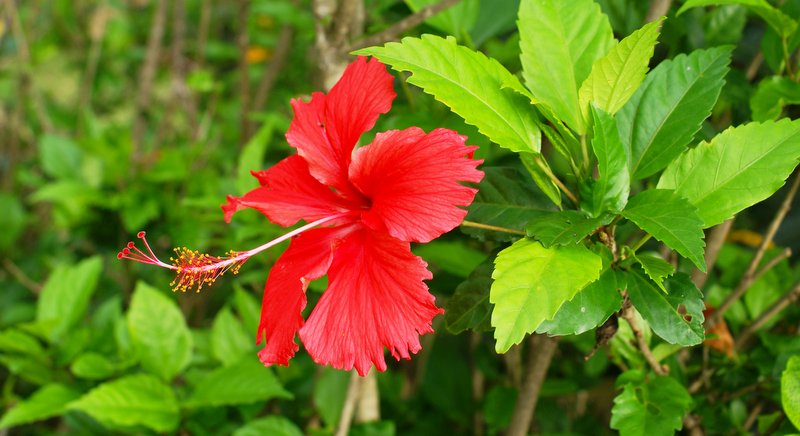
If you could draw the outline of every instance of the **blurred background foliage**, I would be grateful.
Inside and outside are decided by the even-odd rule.
[[[227,277],[197,295],[170,293],[168,272],[116,259],[116,253],[141,230],[147,230],[156,253],[167,256],[172,247],[186,246],[213,253],[251,248],[284,232],[254,211],[243,212],[227,226],[218,207],[228,194],[240,195],[256,185],[248,171],[267,168],[292,152],[283,137],[292,116],[289,100],[326,87],[316,35],[336,17],[324,11],[336,2],[298,0],[73,0],[3,0],[0,27],[0,268],[0,433],[41,434],[53,433],[332,434],[340,426],[351,374],[316,366],[301,349],[289,367],[263,368],[254,356],[260,297],[269,268],[280,248],[250,260],[236,278]],[[436,334],[423,337],[423,350],[410,361],[394,362],[376,377],[380,416],[357,410],[350,434],[497,434],[509,425],[523,377],[525,354],[520,346],[501,356],[494,354],[491,332],[459,332],[488,320],[488,264],[504,242],[473,239],[458,230],[414,250],[430,263],[435,278],[428,284],[444,307],[458,289],[477,289],[467,323],[453,315],[435,319]],[[657,354],[687,386],[702,369],[718,368],[713,385],[706,382],[694,401],[709,434],[792,429],[780,408],[779,377],[789,357],[800,352],[797,330],[800,310],[792,306],[770,324],[746,359],[701,347],[679,353],[664,344],[653,344]],[[734,64],[720,100],[704,130],[709,137],[726,126],[752,120],[751,98],[764,83],[789,76],[778,37],[756,16],[739,6],[696,8],[675,18],[678,1],[669,11],[656,52],[657,61],[702,47],[735,44]],[[585,360],[596,344],[594,332],[562,339],[542,390],[532,431],[544,434],[602,434],[608,431],[616,378],[623,370],[647,368],[631,343],[632,333],[621,327],[613,342]],[[517,0],[464,0],[442,13],[404,30],[405,34],[449,34],[518,72]],[[467,135],[489,166],[520,166],[514,156],[496,147],[444,107],[396,74],[397,99],[391,112],[379,120],[374,132],[417,125],[427,130],[444,125]],[[711,280],[709,297],[735,286],[780,198],[741,217]],[[800,278],[794,264],[785,259],[760,280],[725,318],[734,333],[787,291]],[[358,10],[365,35],[376,35],[429,5],[433,0],[365,0]],[[640,27],[652,5],[640,0],[600,0],[619,38]],[[796,246],[797,219],[791,215],[776,239],[777,246]],[[793,115],[795,81],[777,109]],[[798,17],[800,0],[778,2],[790,16]],[[326,284],[314,282],[309,293],[311,308]],[[799,32],[788,42],[792,53],[800,42]]]

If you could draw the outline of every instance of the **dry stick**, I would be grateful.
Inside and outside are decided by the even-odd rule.
[[[133,152],[134,160],[138,160],[143,144],[144,132],[146,128],[146,122],[144,117],[144,113],[149,105],[151,97],[151,92],[159,57],[161,42],[164,34],[167,11],[165,0],[158,0],[154,14],[153,22],[150,31],[146,53],[142,67],[139,76],[139,88],[136,100],[136,109],[134,114],[133,133]]]
[[[356,405],[361,392],[361,387],[362,380],[355,370],[352,370],[345,401],[340,417],[339,424],[334,436],[346,436],[349,432]]]
[[[671,5],[672,1],[670,0],[653,0],[650,5],[650,7],[646,15],[645,20],[648,23],[656,20],[661,17],[666,15]]]
[[[753,426],[757,418],[760,414],[764,406],[764,402],[758,402],[752,410],[746,419],[742,428],[746,431]]]
[[[87,60],[86,67],[80,87],[78,102],[78,111],[80,112],[85,108],[91,107],[92,93],[92,85],[94,81],[102,51],[103,42],[111,12],[104,6],[100,6],[95,10],[90,19],[90,34],[91,42]],[[80,135],[83,123],[77,123],[78,134]]]
[[[198,28],[197,44],[195,48],[195,52],[197,65],[198,68],[202,68],[205,58],[205,49],[208,39],[211,11],[212,7],[211,0],[203,0],[201,6],[201,13]]]
[[[255,113],[263,110],[269,100],[269,96],[275,84],[279,74],[283,69],[290,53],[295,31],[291,25],[284,25],[281,29],[279,37],[274,54],[270,62],[265,64],[265,68],[253,101],[252,109]],[[251,126],[251,131],[255,131],[254,126]]]
[[[746,77],[748,81],[752,81],[756,76],[760,67],[763,64],[764,58],[763,52],[759,51],[751,62],[748,66],[746,72]]]
[[[782,223],[800,186],[800,172],[795,177],[791,187],[784,200],[772,221],[754,257],[748,267],[738,286],[720,305],[706,320],[706,326],[711,327],[721,320],[725,312],[747,291],[750,286],[757,278],[755,275],[759,264],[772,241],[778,229]],[[761,271],[761,274],[767,271],[767,264]]]
[[[702,289],[708,277],[708,273],[712,270],[716,262],[719,253],[732,227],[735,218],[732,218],[714,227],[709,234],[705,251],[706,272],[705,273],[695,268],[691,278],[693,283],[700,289]]]
[[[30,74],[31,60],[30,52],[26,37],[20,20],[18,11],[14,0],[4,0],[4,7],[7,18],[11,25],[12,34],[17,46],[17,51],[20,62],[19,65],[21,88],[26,88],[29,92],[37,118],[44,131],[49,132],[53,130],[53,125],[45,109],[41,96],[37,91],[34,85],[32,75]]]
[[[30,290],[33,294],[37,295],[42,291],[43,286],[32,279],[10,259],[6,258],[3,261],[3,265],[6,270],[26,288]]]
[[[664,365],[662,366],[654,356],[647,343],[635,317],[633,307],[628,300],[626,301],[620,316],[628,323],[632,330],[637,341],[638,347],[645,359],[658,375],[666,375],[669,373],[669,369]]]
[[[797,283],[792,289],[759,315],[759,316],[738,335],[734,343],[734,347],[737,351],[744,347],[749,340],[764,324],[791,304],[800,299],[800,283]]]
[[[247,59],[247,51],[249,43],[248,30],[248,19],[250,7],[250,0],[238,0],[238,20],[239,32],[237,36],[237,44],[240,52],[239,63],[239,91],[241,104],[240,117],[240,137],[239,146],[243,146],[251,137],[249,116],[250,108],[250,92],[249,65]]]
[[[402,33],[420,24],[429,18],[444,10],[457,4],[461,0],[443,0],[436,4],[428,6],[409,16],[386,29],[378,33],[362,39],[358,40],[346,47],[345,52],[350,52],[358,49],[372,46],[395,40]]]
[[[376,371],[371,371],[361,380],[359,392],[359,400],[357,404],[356,417],[356,422],[360,423],[364,422],[379,421],[380,417],[379,396],[377,395],[378,389]]]
[[[528,341],[529,351],[525,371],[525,379],[506,434],[508,436],[523,436],[527,434],[532,422],[540,391],[557,346],[557,338],[552,338],[545,335],[532,334]]]

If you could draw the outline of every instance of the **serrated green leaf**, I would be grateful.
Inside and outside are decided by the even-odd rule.
[[[211,349],[215,358],[225,366],[229,366],[240,361],[243,356],[249,353],[254,355],[256,351],[255,342],[251,335],[246,334],[241,323],[233,314],[229,307],[224,306],[217,314],[213,322],[210,335]]]
[[[199,381],[186,403],[190,407],[200,407],[247,404],[266,401],[272,398],[279,398],[292,399],[292,394],[284,389],[274,375],[272,370],[264,366],[255,355],[246,356],[236,363],[230,366],[218,368]]]
[[[595,62],[589,75],[581,85],[578,94],[580,106],[584,119],[589,120],[589,107],[593,104],[603,111],[613,115],[624,105],[637,89],[644,79],[649,67],[649,62],[654,52],[654,48],[660,33],[659,29],[663,20],[659,19],[646,24],[611,48],[606,55]]]
[[[647,276],[664,291],[667,292],[663,282],[665,278],[674,274],[675,270],[674,266],[670,263],[661,258],[657,253],[640,253],[633,256],[635,259],[642,267]]]
[[[70,366],[70,370],[75,376],[86,379],[95,380],[105,379],[111,377],[116,372],[116,366],[103,355],[93,352],[87,352],[77,357]]]
[[[753,121],[764,121],[777,119],[783,111],[784,106],[792,104],[800,104],[800,84],[781,76],[775,76],[763,79],[758,86],[750,101],[750,105]]]
[[[528,222],[537,217],[557,210],[551,201],[532,183],[527,175],[513,168],[484,167],[484,177],[478,186],[479,191],[469,208],[466,220],[519,231],[523,231]],[[506,233],[490,231],[469,227],[461,227],[464,232],[478,237],[505,240],[509,240],[514,236]]]
[[[726,130],[708,142],[703,142],[680,157],[667,167],[658,183],[658,188],[673,189],[680,195],[696,206],[705,228],[721,223],[740,211],[769,197],[780,188],[796,166],[800,155],[800,121],[781,120],[776,122],[752,123]]]
[[[745,6],[750,10],[758,15],[763,19],[779,34],[788,37],[792,35],[797,28],[797,22],[771,5],[765,0],[687,0],[677,13],[679,15],[688,9],[696,7],[712,5],[740,5]]]
[[[651,377],[648,382],[628,383],[624,385],[624,390],[614,399],[610,427],[620,431],[620,436],[651,436],[672,435],[683,426],[683,417],[690,409],[692,402],[691,397],[686,389],[681,383],[670,377]]]
[[[102,384],[90,391],[80,398],[68,405],[69,409],[83,411],[101,423],[122,426],[143,426],[159,432],[170,432],[177,428],[179,421],[179,409],[174,393],[171,388],[153,376],[145,374],[137,374],[128,376]]]
[[[489,302],[489,294],[491,286],[493,280],[491,276],[494,268],[494,254],[473,270],[468,279],[458,285],[452,297],[446,303],[445,318],[447,329],[452,333],[457,334],[467,329],[479,331],[487,331],[491,328],[490,319],[492,308]]]
[[[800,429],[800,356],[795,355],[788,360],[786,368],[781,375],[781,401],[783,409],[786,415],[796,428]]]
[[[696,50],[688,55],[683,54],[661,63],[649,73],[641,86],[616,116],[623,145],[629,150],[630,170],[634,179],[640,179],[651,175],[661,170],[682,153],[711,111],[719,96],[729,69],[732,47],[718,47],[706,50]]]
[[[422,38],[403,38],[401,43],[389,43],[382,47],[375,47],[359,50],[357,54],[374,56],[395,70],[412,72],[407,82],[420,87],[462,117],[466,123],[477,127],[481,133],[497,144],[516,152],[539,152],[541,145],[541,133],[535,113],[528,100],[513,90],[504,88],[507,84],[519,81],[498,62],[466,47],[458,45],[452,37],[445,39],[432,35],[423,35]]]
[[[552,320],[546,320],[537,328],[536,333],[559,336],[566,335],[578,335],[601,325],[614,313],[620,309],[623,301],[618,289],[624,289],[624,282],[619,282],[618,277],[624,280],[624,276],[611,269],[606,269],[599,278],[582,289],[570,300],[562,305]]]
[[[157,375],[163,380],[168,381],[178,374],[189,364],[192,354],[192,337],[181,312],[175,303],[162,293],[143,282],[138,282],[134,290],[127,316],[127,324],[131,340],[138,354],[142,366],[150,372]]]
[[[83,319],[90,299],[97,285],[102,268],[102,259],[97,255],[73,266],[61,265],[57,266],[44,285],[40,296],[37,302],[36,320],[40,322],[54,322],[50,340],[56,340],[66,333],[68,329]]]
[[[622,215],[651,235],[693,262],[701,271],[705,271],[704,243],[703,223],[696,208],[686,200],[678,196],[672,190],[658,189],[642,191],[630,200]]]
[[[251,421],[233,432],[233,436],[260,436],[264,435],[277,436],[303,436],[303,432],[290,420],[281,416],[268,416],[266,417]]]
[[[542,322],[553,318],[561,306],[585,286],[599,277],[602,264],[601,258],[582,245],[544,248],[540,243],[526,238],[518,241],[511,246],[500,252],[495,262],[494,280],[490,293],[490,302],[495,305],[492,315],[492,324],[495,328],[496,350],[502,354],[513,345],[521,342],[525,335],[536,330]]]
[[[520,35],[521,60],[525,84],[535,97],[537,103],[545,105],[560,119],[579,133],[585,132],[585,124],[582,118],[578,96],[578,87],[589,75],[593,64],[607,53],[614,43],[612,30],[607,18],[601,11],[599,5],[591,0],[523,0],[520,5],[518,24]]]
[[[579,211],[571,210],[564,210],[564,211],[548,213],[534,218],[526,227],[527,235],[539,240],[546,249],[553,245],[571,245],[577,243],[590,234],[599,227],[610,222],[613,216],[607,215],[595,218],[588,217]]]
[[[617,124],[613,117],[601,109],[592,106],[590,110],[590,118],[592,122],[592,136],[591,143],[593,151],[598,161],[599,178],[591,183],[591,197],[580,206],[587,208],[591,215],[596,217],[607,211],[618,212],[624,208],[627,202],[630,191],[630,177],[626,153],[620,139]]]
[[[48,384],[39,389],[29,397],[8,410],[0,419],[0,429],[4,429],[15,426],[34,422],[61,415],[65,411],[66,405],[81,395],[81,393],[61,384]]]
[[[665,284],[668,293],[663,292],[639,270],[628,274],[627,279],[629,297],[635,307],[657,335],[669,343],[687,346],[697,345],[704,340],[703,314],[704,306],[702,294],[687,275],[680,273],[666,279]]]

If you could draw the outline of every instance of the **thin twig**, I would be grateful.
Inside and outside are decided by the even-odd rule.
[[[654,21],[667,14],[671,5],[672,0],[653,0],[650,4],[650,6],[645,18],[645,22],[649,23]]]
[[[751,428],[762,411],[764,406],[764,402],[760,402],[756,404],[748,415],[743,425],[742,429],[746,431]]]
[[[86,63],[86,68],[80,86],[78,102],[78,112],[91,107],[92,93],[93,85],[102,51],[103,42],[111,12],[106,6],[99,6],[93,13],[90,19],[89,31],[91,40],[90,47]],[[80,130],[83,123],[77,123],[77,127],[80,135]]]
[[[338,428],[335,433],[335,436],[346,436],[349,432],[356,406],[360,393],[361,378],[354,369],[351,373],[351,377],[349,383],[344,405],[340,416]]]
[[[362,39],[358,40],[346,47],[345,52],[351,52],[363,48],[381,44],[397,39],[399,35],[416,26],[440,12],[457,4],[461,0],[443,0],[440,2],[426,7],[396,23],[388,28],[378,33]]]
[[[146,53],[143,64],[140,71],[138,84],[139,88],[136,100],[136,109],[134,114],[133,133],[133,155],[135,160],[138,159],[142,149],[146,125],[144,113],[149,105],[151,98],[151,92],[156,72],[162,40],[165,28],[167,9],[165,0],[158,0],[149,35]]]
[[[544,172],[559,188],[575,205],[579,205],[579,201],[576,195],[571,192],[564,184],[552,171],[547,164],[543,160],[542,156],[538,156],[535,160],[536,163]]]
[[[525,370],[525,378],[506,435],[511,436],[523,436],[527,434],[531,426],[540,391],[555,352],[557,347],[557,338],[544,335],[532,334],[528,341],[529,350]]]
[[[752,283],[757,280],[756,271],[767,249],[772,242],[777,231],[782,223],[790,208],[793,200],[800,186],[800,172],[795,177],[790,189],[767,230],[761,243],[757,250],[755,255],[737,287],[716,309],[706,320],[706,327],[710,327],[719,322],[724,314],[747,290]],[[768,264],[760,270],[761,274],[767,271]]]
[[[284,68],[289,55],[291,51],[295,31],[293,27],[287,24],[282,26],[278,40],[272,59],[266,64],[254,98],[252,108],[253,112],[258,112],[263,110],[269,99],[270,94],[275,84],[280,73]]]
[[[477,228],[487,230],[517,235],[526,236],[525,232],[517,230],[480,223],[465,220],[461,222],[461,226]]]
[[[770,319],[779,313],[791,304],[800,299],[800,282],[793,287],[793,288],[760,314],[754,321],[740,332],[734,343],[734,348],[739,351],[758,330],[764,326]]]
[[[628,300],[626,301],[621,312],[621,316],[629,325],[637,341],[638,347],[645,359],[648,363],[658,375],[667,375],[669,372],[669,368],[665,365],[661,365],[655,357],[649,347],[635,317],[633,307]]]
[[[762,51],[759,51],[748,66],[746,72],[746,77],[748,81],[752,81],[756,76],[764,60],[764,56]]]
[[[40,294],[43,286],[29,277],[24,271],[15,264],[12,260],[7,258],[3,259],[3,267],[22,285],[36,295]]]
[[[700,289],[702,289],[708,277],[708,273],[712,270],[716,262],[719,253],[729,233],[735,218],[732,218],[716,226],[710,231],[709,235],[706,239],[705,257],[706,269],[705,273],[700,270],[695,268],[692,274],[692,282]]]
[[[198,68],[202,68],[205,58],[205,49],[208,38],[212,4],[211,0],[202,0],[201,7],[200,21],[199,21],[197,37],[197,44],[195,48],[196,63]]]
[[[237,45],[239,49],[239,84],[240,112],[240,139],[239,144],[241,148],[250,138],[251,134],[250,129],[251,123],[249,119],[250,111],[250,90],[249,67],[247,56],[247,51],[249,43],[248,26],[248,21],[250,6],[250,0],[238,0],[238,21],[239,31],[237,37]]]

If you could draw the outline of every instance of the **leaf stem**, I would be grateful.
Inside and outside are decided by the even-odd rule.
[[[470,227],[499,232],[503,233],[507,233],[516,235],[527,236],[525,232],[513,229],[474,222],[472,221],[464,220],[461,225],[466,227]]]
[[[648,241],[652,238],[652,235],[648,234],[647,234],[642,238],[635,244],[631,247],[631,250],[634,254],[640,248]]]
[[[579,201],[577,197],[564,185],[552,171],[543,161],[541,155],[535,158],[536,163],[544,172],[559,188],[576,206],[579,205]]]

